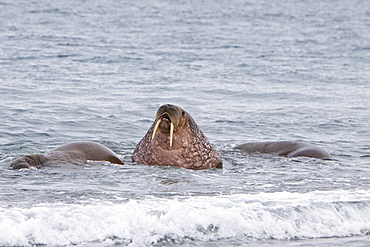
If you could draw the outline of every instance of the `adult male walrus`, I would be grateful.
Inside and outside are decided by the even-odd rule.
[[[192,169],[199,169],[222,168],[222,162],[218,154],[190,115],[180,107],[169,104],[160,106],[156,113],[155,120],[146,134],[138,144],[135,149],[132,158],[133,162],[144,165],[173,166],[182,167]]]
[[[250,153],[256,152],[261,153],[274,153],[278,155],[289,157],[295,157],[302,156],[314,158],[325,159],[331,159],[330,154],[323,149],[317,146],[310,144],[288,141],[281,141],[279,142],[254,142],[242,144],[235,147],[237,149]]]
[[[43,154],[29,155],[23,156],[15,160],[10,166],[13,169],[29,168],[32,167],[39,168],[45,164],[49,162],[63,162],[79,164],[84,163],[88,160],[101,161],[107,161],[118,164],[124,164],[116,155],[113,151],[101,144],[95,142],[85,141],[82,142],[74,142],[62,145],[50,151]]]

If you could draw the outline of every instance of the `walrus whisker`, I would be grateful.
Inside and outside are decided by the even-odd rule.
[[[153,140],[156,136],[158,132],[159,126],[162,120],[160,119],[159,119],[156,124],[153,132],[151,140]]]
[[[174,129],[174,125],[171,121],[170,126],[170,147],[172,147],[173,141],[173,135]]]

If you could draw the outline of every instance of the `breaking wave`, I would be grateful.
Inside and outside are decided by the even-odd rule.
[[[106,202],[92,202],[88,204],[39,204],[30,208],[12,207],[5,207],[0,209],[0,245],[13,246],[26,245],[80,245],[88,243],[103,243],[108,246],[117,244],[133,246],[170,244],[182,243],[188,241],[204,241],[217,240],[235,237],[245,237],[255,240],[275,239],[279,240],[317,238],[344,237],[356,235],[364,235],[370,233],[370,193],[366,191],[349,192],[351,191],[323,192],[316,191],[308,193],[292,193],[288,192],[262,193],[251,195],[240,194],[224,196],[178,197],[167,199],[153,197],[142,200],[131,199],[120,203]]]

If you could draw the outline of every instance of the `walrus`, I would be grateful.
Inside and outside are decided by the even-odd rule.
[[[330,154],[323,149],[315,145],[297,142],[287,141],[281,141],[279,142],[254,142],[246,143],[239,145],[233,148],[249,153],[255,153],[253,152],[262,153],[267,153],[276,154],[281,156],[292,157],[297,157],[301,156],[314,158],[325,159],[331,159]]]
[[[222,161],[214,148],[190,115],[185,110],[175,105],[167,104],[159,107],[156,113],[154,122],[149,129],[146,134],[137,145],[133,153],[132,160],[137,164],[143,165],[172,166],[180,167],[198,170],[203,169],[218,168],[222,168]]]
[[[80,142],[74,142],[61,145],[50,151],[43,154],[28,155],[20,157],[11,163],[10,168],[15,169],[28,168],[32,167],[39,168],[49,162],[54,162],[58,161],[79,164],[84,163],[88,160],[101,161],[106,161],[117,164],[124,164],[116,155],[113,151],[101,144],[95,142],[87,141]]]

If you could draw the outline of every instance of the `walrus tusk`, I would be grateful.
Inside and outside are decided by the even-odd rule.
[[[172,147],[173,141],[173,135],[174,129],[174,125],[171,121],[170,126],[170,147]]]
[[[162,120],[160,119],[159,119],[156,124],[154,128],[151,140],[153,140],[156,136],[158,132],[159,126]],[[170,147],[172,147],[173,141],[173,139],[174,125],[171,121],[170,124]]]
[[[156,137],[160,123],[161,123],[161,119],[159,119],[156,124],[152,135],[152,139],[151,137],[152,140]]]

